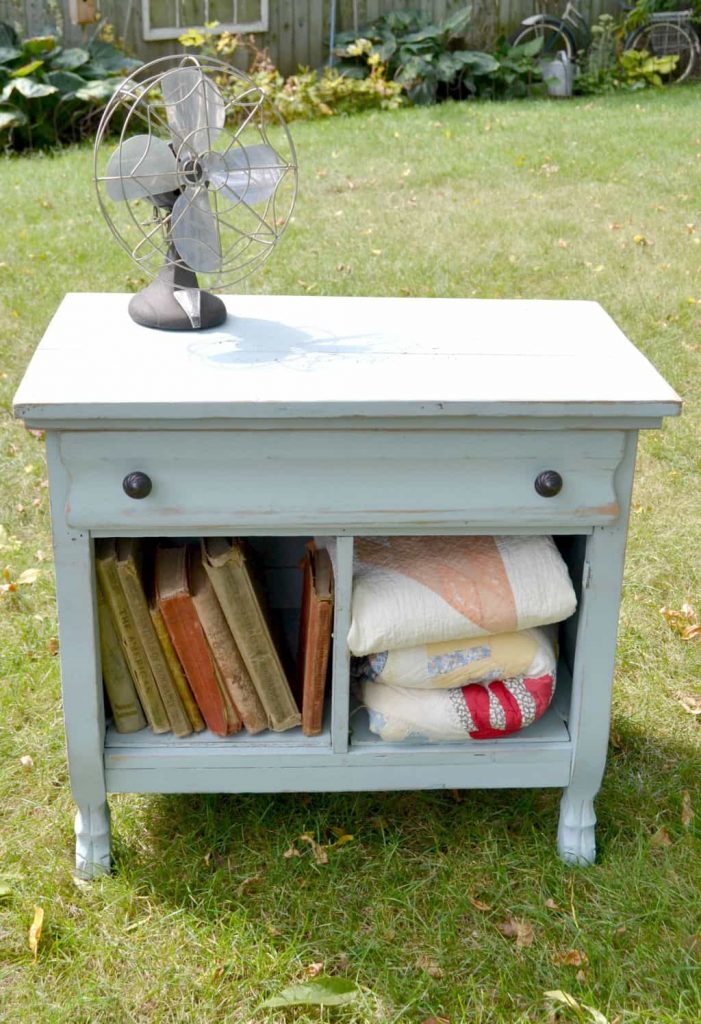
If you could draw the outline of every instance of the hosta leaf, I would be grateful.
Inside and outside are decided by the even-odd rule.
[[[466,51],[456,51],[452,54],[453,58],[461,63],[464,67],[468,68],[475,74],[489,74],[499,69],[499,62],[495,57],[490,54],[478,51]]]
[[[0,109],[0,132],[7,130],[13,127],[20,126],[26,124],[28,119],[25,113],[16,108]]]
[[[103,102],[110,98],[116,88],[118,83],[101,79],[92,82],[76,91],[75,96],[82,100],[97,102]]]
[[[57,88],[62,97],[66,97],[89,85],[84,78],[70,71],[58,70],[47,73],[47,79],[49,83]]]
[[[89,45],[89,53],[92,60],[109,74],[115,74],[132,71],[141,66],[142,62],[136,59],[127,57],[113,45],[96,39]]]
[[[22,44],[23,53],[33,56],[49,53],[56,48],[56,38],[53,36],[37,36],[24,40]]]
[[[7,84],[0,95],[0,100],[5,101],[16,91],[28,99],[40,98],[57,93],[57,87],[38,82],[28,77],[14,79]]]
[[[16,69],[11,72],[11,77],[14,78],[24,77],[29,75],[43,66],[44,62],[43,60],[37,59],[26,64]]]
[[[90,54],[84,49],[77,47],[63,50],[55,57],[50,61],[53,68],[70,71],[82,66],[90,61]]]
[[[319,976],[306,982],[290,986],[284,989],[276,996],[270,998],[263,1003],[262,1007],[281,1007],[299,1005],[332,1006],[348,1005],[357,1000],[360,994],[360,989],[356,983],[348,979],[325,976]]]
[[[22,56],[22,51],[16,47],[8,46],[0,46],[0,64],[4,64],[13,61]]]
[[[19,42],[19,38],[13,26],[7,22],[0,22],[0,47],[16,47]]]

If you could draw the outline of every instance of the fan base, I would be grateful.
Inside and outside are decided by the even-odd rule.
[[[163,267],[153,282],[132,297],[128,307],[130,316],[137,324],[154,329],[177,331],[202,330],[221,325],[227,319],[227,310],[222,300],[209,292],[199,289],[196,274],[172,260]]]

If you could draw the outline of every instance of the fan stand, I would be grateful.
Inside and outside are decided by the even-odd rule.
[[[226,319],[227,311],[222,300],[211,293],[200,289],[196,274],[182,263],[172,243],[168,251],[166,262],[153,282],[132,297],[128,307],[131,318],[142,326],[163,330],[182,331],[207,329],[221,325]]]

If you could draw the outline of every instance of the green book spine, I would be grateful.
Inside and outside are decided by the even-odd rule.
[[[102,590],[98,586],[97,601],[102,672],[116,730],[122,733],[136,732],[146,727],[147,723],[120,643],[115,631],[109,611]]]
[[[242,545],[238,541],[230,542],[223,538],[205,538],[203,542],[203,562],[239,651],[274,731],[282,731],[301,725],[301,716],[282,666],[253,577],[248,567]]]
[[[127,604],[157,685],[171,728],[175,735],[181,737],[189,735],[193,732],[193,727],[173,680],[170,669],[153,624],[145,594],[142,573],[142,549],[141,542],[128,538],[117,541],[117,571]]]
[[[154,733],[163,733],[171,731],[169,720],[146,655],[137,632],[119,580],[116,564],[116,545],[113,539],[97,540],[95,562],[98,581],[106,600],[117,636],[120,642],[145,715]]]

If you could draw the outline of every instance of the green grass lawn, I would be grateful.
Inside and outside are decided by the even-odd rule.
[[[701,137],[701,87],[572,102],[453,105],[293,126],[302,174],[294,222],[271,261],[245,287],[263,293],[578,298],[598,300],[686,400],[684,416],[641,438],[621,622],[610,762],[598,803],[599,864],[590,869],[567,869],[555,856],[558,792],[439,792],[340,795],[113,797],[116,872],[90,886],[72,881],[73,815],[63,745],[46,475],[42,441],[11,419],[11,399],[28,359],[65,290],[135,290],[139,273],[110,237],[94,202],[89,149],[0,161],[0,313],[2,401],[0,559],[6,582],[39,567],[38,581],[0,599],[0,1021],[84,1024],[314,1021],[423,1023],[431,1018],[471,1024],[594,1020],[587,1010],[554,1009],[543,993],[560,988],[620,1024],[691,1024],[701,1017],[701,808],[700,775],[701,643],[681,641],[658,610],[690,603],[700,619]],[[355,1007],[332,1010],[265,1010],[260,1002],[321,965],[325,972],[358,980],[365,994]],[[355,836],[319,867],[310,854],[282,856],[304,831],[329,842],[336,827]],[[45,908],[45,924],[35,960],[27,943],[35,905]],[[498,927],[513,918],[526,922],[529,944],[519,945]]]

